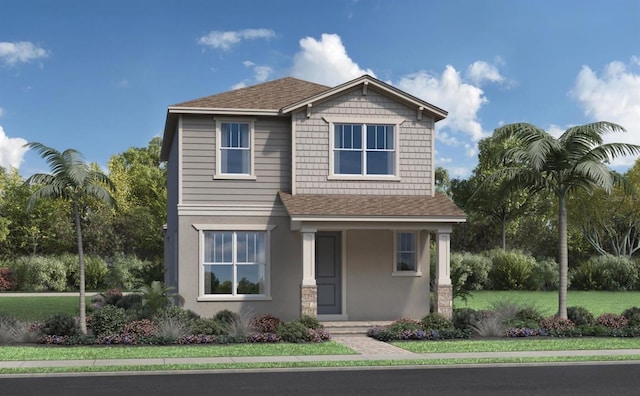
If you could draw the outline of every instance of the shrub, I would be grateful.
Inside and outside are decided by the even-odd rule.
[[[123,334],[127,334],[136,339],[153,336],[157,333],[154,323],[150,320],[146,319],[139,320],[133,321],[125,325],[122,331]]]
[[[67,286],[66,268],[61,261],[54,257],[32,256],[25,256],[17,259],[14,264],[15,266],[12,270],[16,284],[16,289],[23,291],[65,291]]]
[[[121,333],[124,327],[127,323],[127,316],[125,310],[111,305],[106,305],[96,311],[93,315],[91,322],[91,328],[95,336],[98,337],[109,335],[117,334]]]
[[[595,323],[595,319],[593,315],[586,308],[579,306],[572,306],[567,308],[567,313],[568,319],[572,321],[576,326],[590,326]]]
[[[490,278],[495,289],[512,290],[520,290],[525,289],[529,281],[529,278],[536,264],[535,259],[531,256],[518,251],[508,251],[501,249],[495,249],[485,253],[492,262],[492,269],[490,272]]]
[[[632,307],[627,309],[626,309],[622,312],[622,316],[624,316],[628,321],[628,325],[631,327],[640,327],[640,308],[638,307]]]
[[[422,328],[421,322],[412,319],[406,318],[402,318],[391,323],[388,327],[389,330],[394,333],[397,333],[405,331],[414,331],[418,330]]]
[[[471,329],[472,324],[478,319],[478,314],[476,310],[469,308],[463,308],[459,309],[453,309],[452,321],[455,328],[460,329]]]
[[[526,306],[519,308],[521,309],[515,313],[514,319],[509,322],[510,325],[514,327],[535,329],[539,328],[539,323],[545,318],[542,314],[538,309],[533,306]]]
[[[142,294],[142,306],[149,311],[151,315],[155,315],[160,310],[168,306],[175,304],[181,305],[184,303],[184,299],[176,293],[174,291],[176,287],[170,286],[165,286],[161,281],[153,281],[151,284],[140,287],[137,291]]]
[[[578,334],[574,333],[575,328],[575,324],[571,320],[567,319],[563,319],[559,317],[555,316],[551,316],[542,320],[540,323],[540,327],[546,331],[548,335],[553,336],[573,336]]]
[[[9,268],[0,268],[0,291],[6,291],[13,290],[14,284],[13,274]]]
[[[527,286],[528,290],[542,290],[544,291],[557,290],[558,286],[558,265],[554,259],[546,258],[536,262],[532,270]]]
[[[219,335],[223,334],[223,329],[221,323],[217,320],[213,318],[200,318],[193,321],[192,326],[192,332],[197,335],[201,334],[206,335]]]
[[[257,315],[252,318],[250,324],[251,330],[262,333],[275,333],[277,327],[282,321],[278,318],[270,314],[260,314],[262,315]]]
[[[506,300],[499,300],[493,301],[490,305],[490,310],[496,314],[503,322],[508,322],[516,319],[516,315],[522,310],[521,306],[517,303],[512,301]]]
[[[240,315],[227,309],[220,311],[214,316],[214,320],[215,319],[222,323],[227,323],[231,322],[232,319]]]
[[[73,336],[79,334],[80,330],[75,318],[68,314],[63,313],[59,313],[51,316],[46,319],[41,330],[44,335],[57,336]]]
[[[599,263],[593,260],[589,260],[582,263],[571,271],[571,284],[572,288],[580,290],[602,290],[605,282],[604,280],[605,276],[604,269]]]
[[[230,337],[238,339],[245,339],[249,335],[251,331],[250,324],[250,315],[243,313],[242,314],[238,314],[232,317],[230,321],[222,323],[223,334]]]
[[[134,256],[128,256],[120,254],[111,258],[108,265],[109,269],[109,272],[105,280],[107,287],[123,289],[124,290],[133,290],[142,286],[145,282],[143,274],[148,263]]]
[[[436,331],[445,330],[450,330],[454,329],[454,325],[452,321],[447,318],[443,315],[438,313],[431,313],[423,317],[421,321],[421,325],[424,330],[438,330]]]
[[[187,335],[190,331],[190,325],[184,322],[178,318],[170,316],[165,316],[155,321],[155,326],[157,330],[156,336],[157,336],[166,341],[173,340],[172,344],[173,343],[177,343],[178,339]]]
[[[281,340],[277,334],[274,333],[260,332],[250,334],[247,338],[247,342],[254,343],[271,343],[280,342]]]
[[[155,320],[161,320],[167,318],[173,318],[178,320],[186,324],[189,324],[195,320],[199,319],[199,315],[194,312],[190,310],[186,310],[174,305],[170,305],[163,308],[159,310],[155,316]]]
[[[618,314],[608,313],[604,313],[599,316],[596,320],[596,324],[609,328],[616,329],[627,327],[628,323],[627,318],[623,316]]]
[[[583,325],[579,327],[581,331],[584,336],[592,336],[596,337],[607,336],[609,335],[609,329],[603,326],[597,325]]]
[[[454,267],[454,259],[456,264],[463,268],[466,273],[466,278],[464,282],[464,288],[468,290],[482,290],[486,286],[489,279],[489,275],[492,265],[491,260],[487,257],[482,255],[466,253],[463,254],[453,253],[451,257],[452,272]]]
[[[302,323],[298,321],[287,322],[281,323],[277,326],[276,333],[283,341],[293,343],[299,343],[307,341],[309,337],[308,328]]]
[[[300,319],[296,320],[303,324],[306,328],[317,330],[324,328],[324,326],[319,322],[317,318],[305,315],[300,318]]]

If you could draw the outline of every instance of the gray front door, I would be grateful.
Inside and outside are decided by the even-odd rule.
[[[316,266],[315,270],[316,274],[317,294],[317,311],[319,315],[328,314],[342,314],[341,271],[341,236],[340,232],[318,232],[316,235],[316,252],[315,260]]]

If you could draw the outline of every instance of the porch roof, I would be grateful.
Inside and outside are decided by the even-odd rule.
[[[279,196],[288,213],[293,221],[314,221],[329,220],[344,221],[354,219],[363,219],[385,221],[401,218],[405,220],[419,221],[450,222],[466,222],[466,214],[449,198],[443,194],[438,193],[434,196],[363,195],[339,195],[291,194],[279,191]]]

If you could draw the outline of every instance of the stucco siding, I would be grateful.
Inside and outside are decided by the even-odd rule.
[[[255,117],[254,155],[256,180],[230,180],[214,179],[216,163],[215,134],[216,122],[213,116],[184,115],[182,134],[182,204],[201,204],[225,202],[239,203],[244,202],[274,202],[278,191],[290,191],[291,155],[290,121],[286,118],[272,117]]]
[[[393,320],[405,317],[419,319],[429,313],[429,278],[427,270],[422,276],[392,276],[393,264],[393,232],[389,230],[349,230],[346,237],[347,305],[348,320]]]
[[[311,109],[311,116],[307,117],[307,109],[292,114],[295,124],[296,164],[296,194],[347,194],[430,195],[432,191],[432,165],[433,119],[424,111],[421,120],[417,120],[417,109],[409,107],[371,89],[364,96],[360,87],[331,100],[314,105]],[[399,127],[399,181],[359,180],[328,180],[330,163],[329,158],[329,124],[324,119],[332,116],[349,117],[359,121],[373,123],[377,119],[399,118],[405,121]]]
[[[299,233],[290,231],[288,217],[281,216],[263,217],[242,217],[180,216],[180,267],[178,291],[185,300],[185,308],[190,309],[204,317],[211,317],[221,310],[227,309],[252,315],[264,313],[273,314],[284,320],[290,320],[300,317],[300,288],[302,276],[301,253],[301,242]],[[224,228],[230,225],[246,224],[275,226],[271,232],[270,261],[270,289],[271,299],[266,301],[198,301],[200,280],[199,275],[199,235],[193,224],[206,224],[214,226],[219,225]]]

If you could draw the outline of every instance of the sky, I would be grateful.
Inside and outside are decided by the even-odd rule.
[[[24,143],[36,141],[60,150],[75,148],[105,170],[110,157],[133,147],[145,147],[153,137],[162,135],[168,105],[288,76],[333,86],[367,73],[450,112],[448,118],[436,124],[436,165],[447,169],[451,177],[467,178],[477,163],[477,143],[498,127],[513,122],[530,122],[557,136],[568,127],[603,120],[618,123],[627,129],[626,133],[607,136],[607,140],[640,144],[640,0],[303,0],[236,0],[232,1],[152,0],[55,0],[0,0],[0,166],[18,168],[22,176],[49,170],[36,153],[25,151]],[[636,158],[616,160],[613,167],[624,172]]]

